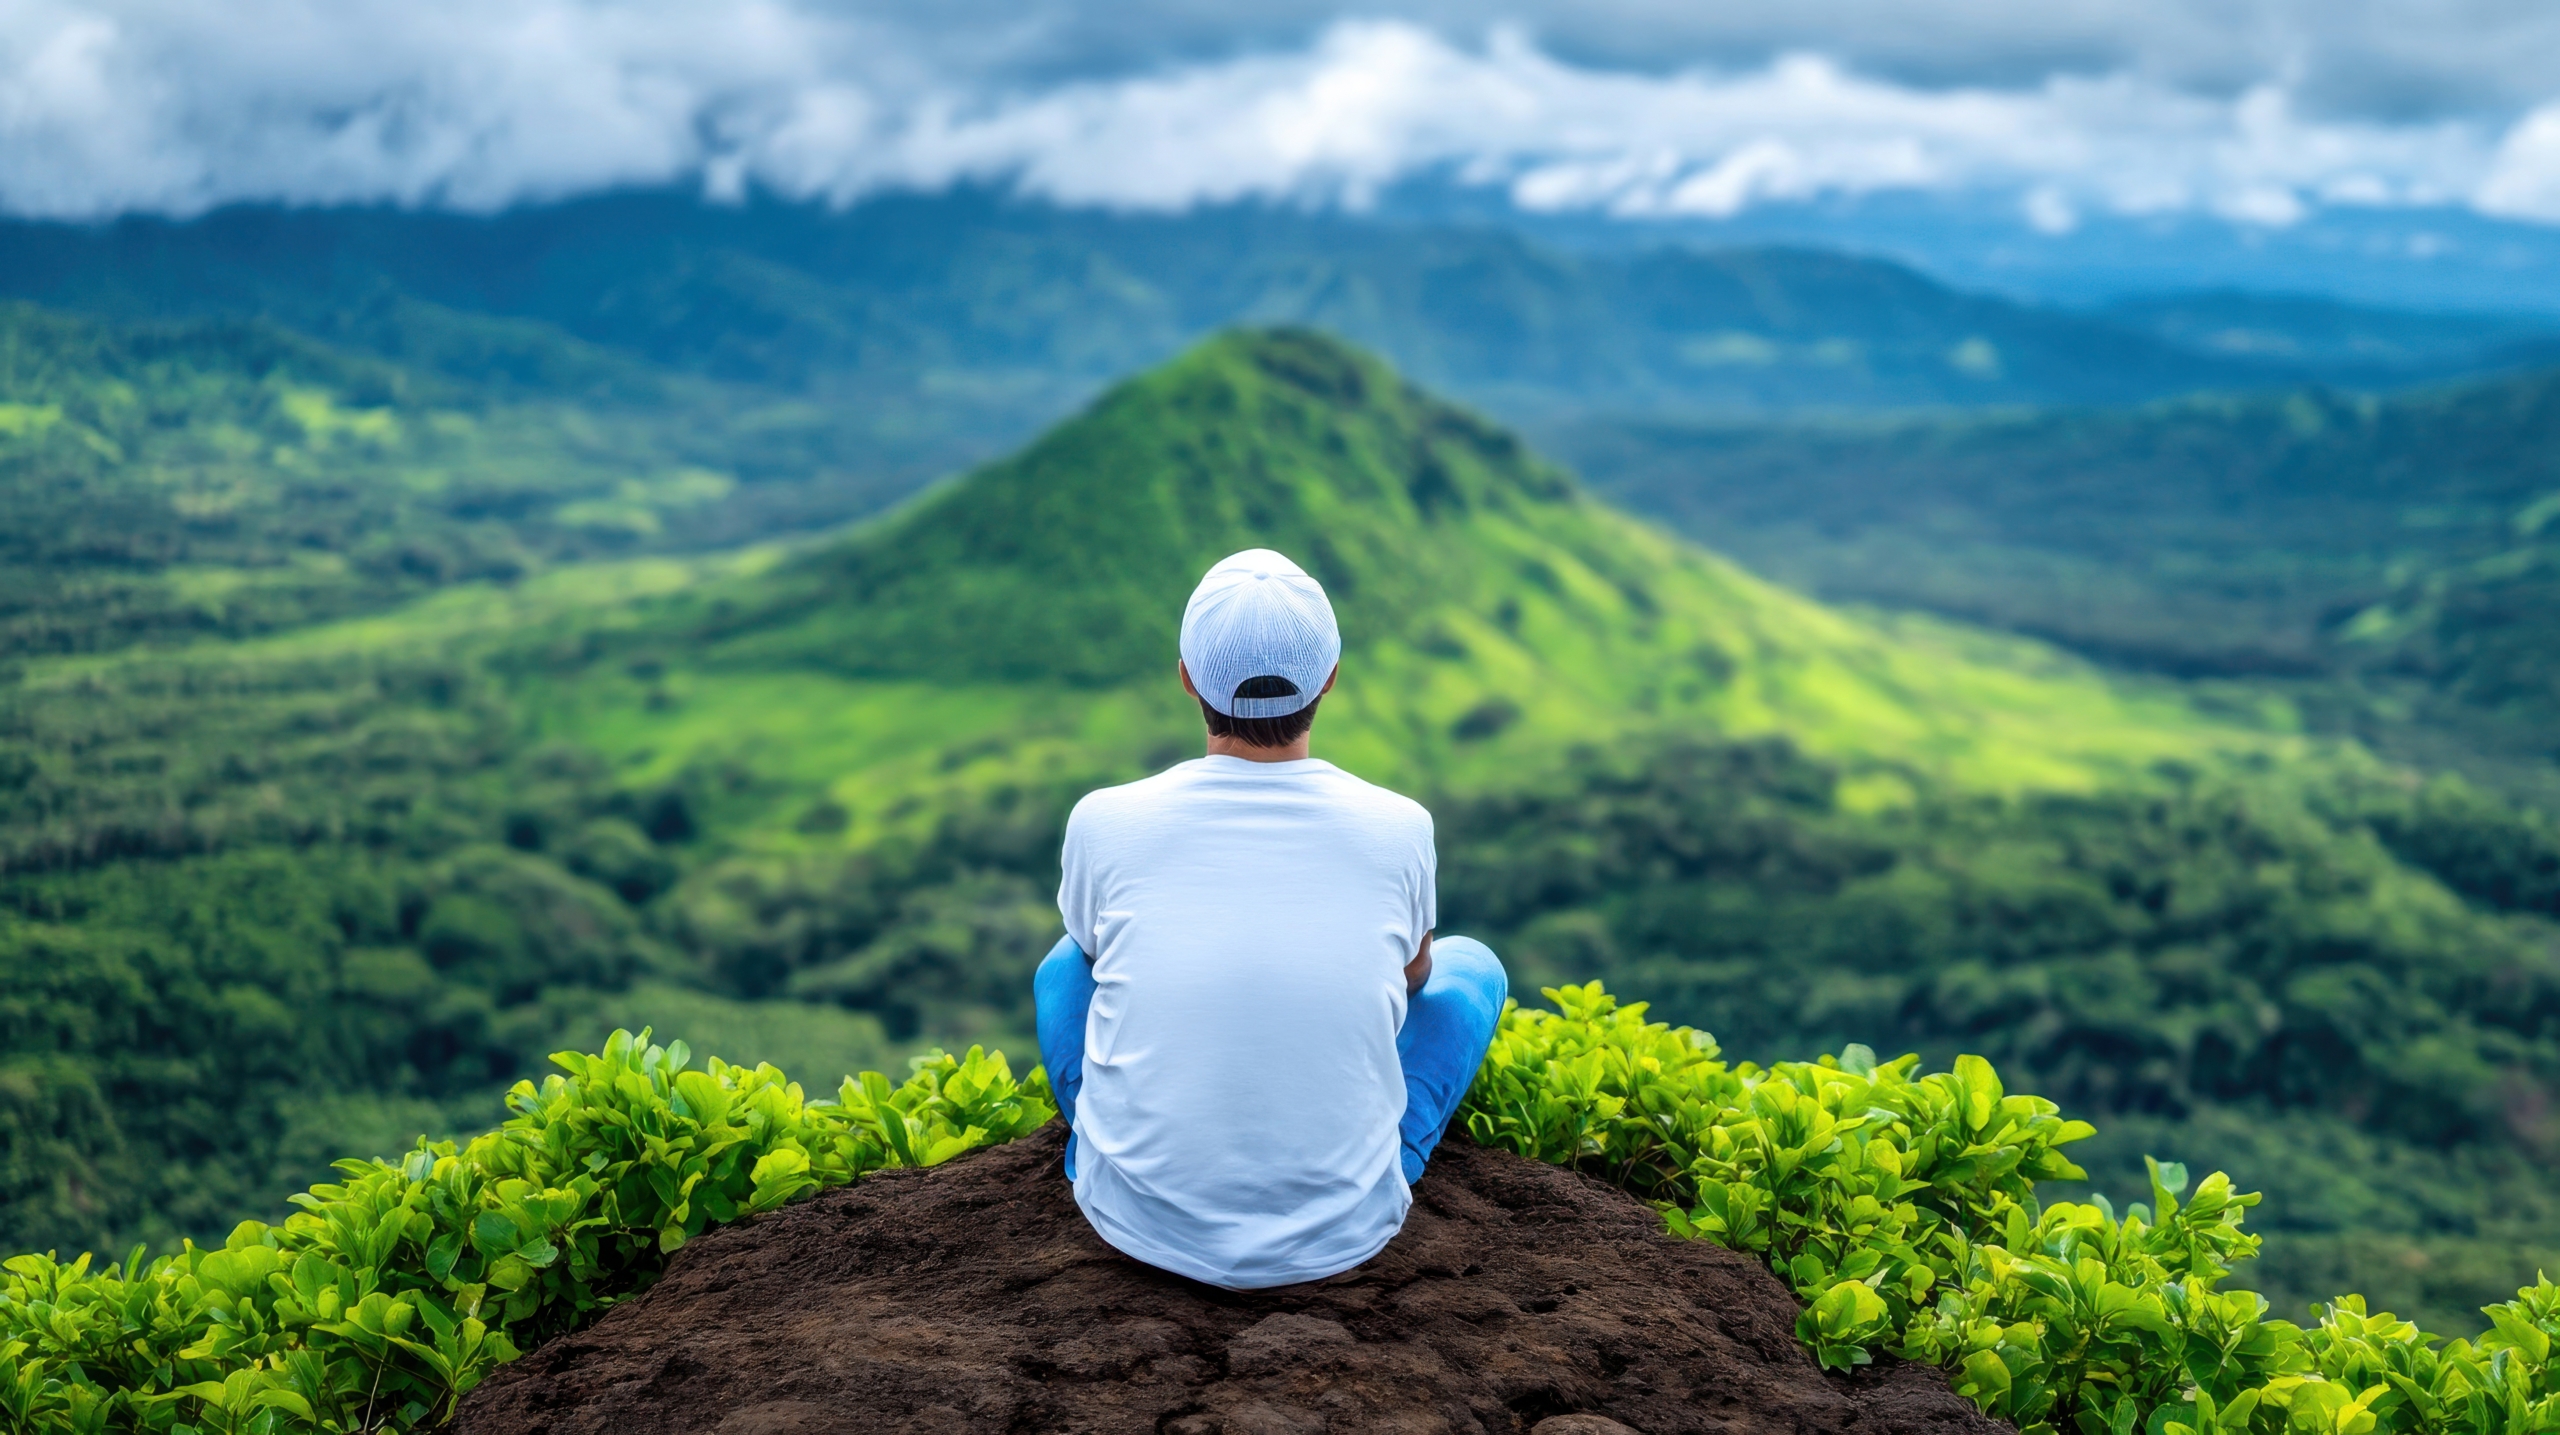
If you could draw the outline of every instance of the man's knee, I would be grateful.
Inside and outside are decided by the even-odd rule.
[[[1434,981],[1444,978],[1452,985],[1461,985],[1487,998],[1497,1011],[1507,996],[1507,974],[1495,954],[1482,942],[1465,935],[1433,939],[1432,948]]]
[[[1035,1001],[1056,995],[1062,997],[1071,995],[1082,978],[1089,977],[1089,966],[1081,949],[1071,936],[1062,936],[1040,963],[1035,972],[1034,985]]]

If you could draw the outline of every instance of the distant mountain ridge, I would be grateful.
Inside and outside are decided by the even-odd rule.
[[[2185,347],[2324,367],[2331,382],[2352,383],[2361,369],[2371,382],[2384,385],[2468,369],[2522,368],[2560,364],[2560,325],[2542,314],[2396,311],[2352,304],[2313,295],[2219,289],[2170,292],[2127,297],[2098,308],[2100,315]]]
[[[1141,216],[1052,208],[966,192],[878,199],[844,211],[761,200],[721,207],[670,192],[612,195],[482,217],[387,210],[226,210],[189,222],[130,219],[99,227],[0,222],[0,293],[55,306],[129,317],[249,312],[377,350],[407,343],[388,304],[530,323],[625,357],[727,381],[915,409],[911,424],[1003,428],[973,453],[987,458],[1098,389],[1228,324],[1309,324],[1378,350],[1411,376],[1517,422],[1587,409],[1681,412],[2137,401],[2175,393],[2389,373],[2412,378],[2477,356],[2436,352],[2400,369],[2321,353],[2260,353],[2183,340],[2140,318],[2127,322],[1958,291],[1887,261],[1799,247],[1564,251],[1493,226],[1427,225],[1249,206]],[[434,361],[469,366],[485,361],[466,347]]]
[[[579,426],[598,441],[553,446],[587,496],[552,501],[582,522],[535,545],[535,555],[723,546],[847,521],[1012,450],[1115,383],[1230,325],[1315,327],[1379,352],[1406,374],[1562,452],[1595,415],[1668,422],[1762,416],[2131,404],[2180,394],[2324,383],[2376,388],[2519,362],[2540,353],[2531,326],[2230,294],[2169,296],[2083,313],[1962,292],[1888,261],[1808,248],[1554,248],[1498,225],[1394,221],[1248,205],[1155,216],[1063,209],[967,192],[882,198],[842,211],[761,200],[725,207],[667,191],[609,195],[485,216],[383,209],[230,209],[192,220],[70,225],[0,220],[0,293],[137,335],[169,323],[248,322],[289,330],[341,359],[390,363],[409,391]],[[668,524],[653,496],[677,468],[727,486]],[[485,571],[517,560],[482,552],[464,525],[444,525],[438,571]],[[528,472],[500,502],[524,505],[544,482]],[[613,464],[629,466],[637,498],[614,493]]]

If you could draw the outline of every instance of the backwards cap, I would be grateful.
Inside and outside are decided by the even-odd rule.
[[[1232,718],[1274,718],[1294,714],[1316,700],[1340,658],[1341,640],[1332,609],[1322,587],[1298,565],[1274,550],[1256,549],[1236,553],[1213,566],[1194,591],[1185,610],[1180,637],[1180,654],[1199,694],[1215,711]]]

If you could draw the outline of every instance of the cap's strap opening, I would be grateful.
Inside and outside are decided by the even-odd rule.
[[[1301,691],[1297,684],[1286,678],[1274,675],[1263,675],[1249,678],[1238,684],[1232,696],[1239,700],[1284,698],[1298,695]]]

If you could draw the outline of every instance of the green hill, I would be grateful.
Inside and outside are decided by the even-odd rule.
[[[1281,330],[1224,336],[1119,387],[1037,443],[860,528],[802,546],[547,564],[260,636],[32,658],[0,693],[0,979],[0,1228],[20,1247],[208,1233],[314,1176],[321,1155],[397,1143],[410,1127],[486,1124],[494,1085],[618,1021],[818,1072],[936,1041],[994,1039],[1024,1053],[1029,968],[1054,935],[1055,843],[1074,796],[1198,751],[1198,721],[1170,677],[1179,604],[1208,560],[1256,542],[1295,551],[1333,586],[1350,640],[1317,750],[1427,799],[1441,819],[1448,922],[1494,939],[1527,981],[1606,976],[1755,1057],[1868,1044],[1984,1054],[2125,1132],[2094,1176],[2130,1195],[2142,1149],[2219,1164],[2272,1191],[2267,1222],[2312,1235],[2259,1273],[2284,1297],[2358,1286],[2452,1329],[2547,1258],[2553,1221],[2540,1093],[2560,1091],[2560,977],[2527,892],[2554,839],[2537,821],[2455,788],[2418,788],[2348,748],[2306,740],[2282,703],[2235,707],[1954,624],[1854,617],[1797,596],[1610,509],[1511,437],[1330,339]]]
[[[1377,362],[1303,330],[1222,337],[1117,390],[1022,453],[936,491],[852,537],[676,599],[612,641],[615,654],[643,654],[648,676],[598,684],[588,668],[546,692],[546,730],[648,757],[646,770],[671,774],[690,762],[782,763],[813,777],[836,765],[832,796],[858,819],[913,802],[909,775],[1030,770],[1067,745],[1131,760],[1189,736],[1196,721],[1167,675],[1180,603],[1201,570],[1228,551],[1266,543],[1300,555],[1334,592],[1347,632],[1345,683],[1327,705],[1327,748],[1378,777],[1426,789],[1477,782],[1566,750],[1663,730],[1788,737],[1875,777],[1878,796],[1917,774],[1979,790],[2086,789],[2217,743],[2265,749],[2281,740],[2202,719],[2170,696],[2137,696],[2039,652],[1917,623],[1891,632],[1845,619],[1609,510],[1507,433],[1423,393]],[[890,706],[933,711],[928,724],[852,721]],[[834,735],[806,729],[808,713],[848,714]]]

